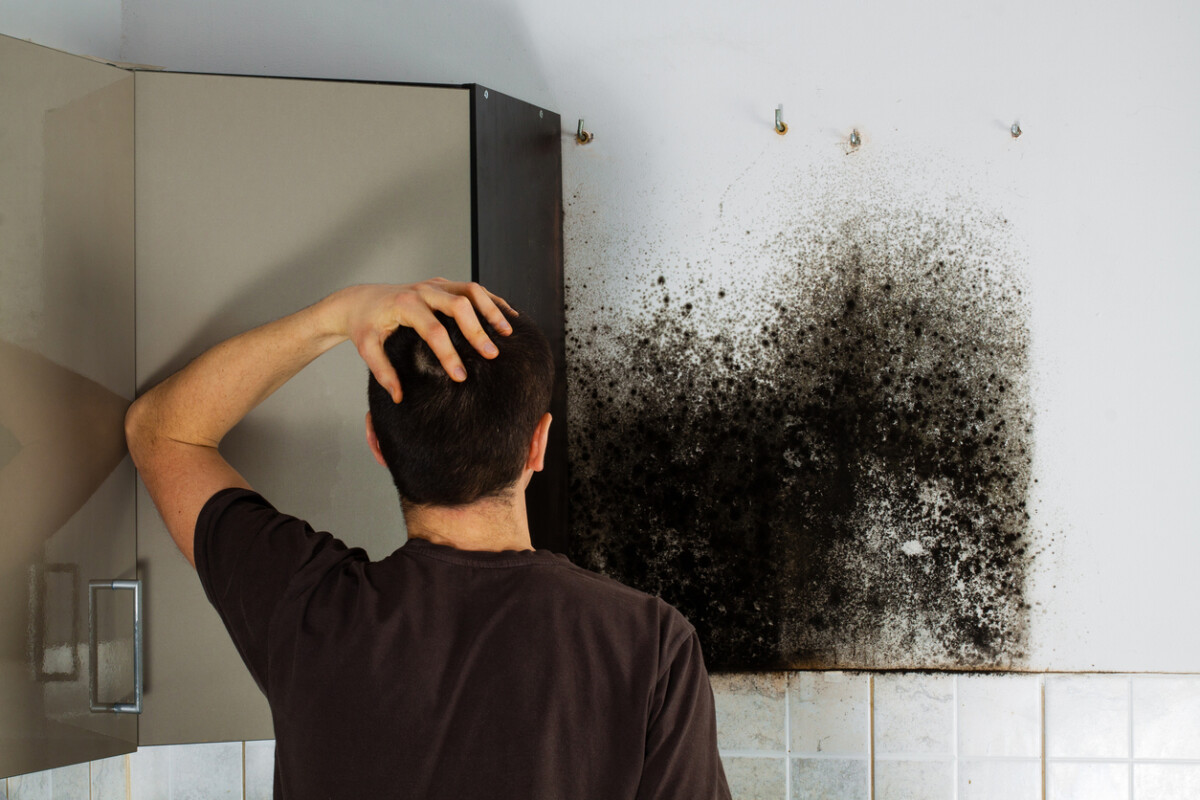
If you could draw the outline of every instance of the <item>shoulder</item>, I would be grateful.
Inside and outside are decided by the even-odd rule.
[[[199,511],[195,532],[195,562],[200,579],[211,599],[238,585],[257,592],[264,586],[271,587],[279,595],[288,584],[295,584],[304,575],[309,576],[299,583],[306,585],[326,571],[347,560],[362,560],[366,555],[358,548],[349,548],[329,533],[316,531],[304,520],[279,511],[261,495],[251,489],[227,488],[213,494]]]
[[[564,559],[563,569],[554,571],[560,574],[559,581],[570,586],[592,604],[593,614],[614,617],[626,623],[638,622],[643,626],[656,632],[656,637],[664,648],[677,644],[689,634],[694,633],[695,629],[682,613],[662,598],[627,585],[607,576],[579,566]]]

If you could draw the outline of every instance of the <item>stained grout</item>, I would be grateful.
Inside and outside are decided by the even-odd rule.
[[[784,698],[785,705],[784,726],[785,739],[784,748],[786,756],[784,760],[785,774],[784,778],[785,796],[786,800],[792,800],[791,781],[792,764],[790,755],[791,749],[790,712],[791,711],[790,694],[791,673],[785,673],[784,678],[785,693]]]
[[[876,793],[875,778],[875,763],[874,706],[875,701],[874,688],[874,674],[868,674],[868,762],[869,800],[875,800]]]
[[[956,673],[953,677],[952,687],[953,707],[952,721],[953,729],[953,794],[954,800],[958,800],[959,796],[960,775],[959,730],[959,677]]]

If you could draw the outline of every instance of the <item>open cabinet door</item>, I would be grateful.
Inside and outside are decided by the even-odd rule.
[[[0,777],[131,752],[137,744],[134,604],[136,571],[134,471],[125,451],[122,420],[134,389],[134,76],[127,71],[0,35]]]
[[[466,89],[210,75],[137,73],[137,345],[139,386],[146,389],[221,340],[296,310],[347,284],[378,282],[403,283],[437,275],[456,280],[471,279],[471,186],[469,93]],[[222,443],[231,464],[276,507],[382,559],[406,540],[398,500],[388,472],[376,464],[365,443],[367,369],[347,343],[320,358],[253,411]],[[146,706],[140,733],[141,745],[272,738],[268,704],[248,672],[190,566],[178,552],[146,492],[139,489],[139,554],[146,576],[147,671]]]

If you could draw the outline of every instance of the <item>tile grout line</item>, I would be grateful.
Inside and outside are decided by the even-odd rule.
[[[954,800],[959,800],[960,769],[959,762],[959,676],[954,674],[952,681],[953,712],[952,716],[953,738],[953,762],[954,768],[953,772],[954,788],[953,794]]]
[[[868,678],[868,762],[869,800],[875,800],[876,793],[875,778],[875,746],[874,723],[874,705],[875,701],[874,690],[874,675],[869,673]]]
[[[1040,723],[1039,730],[1040,740],[1041,796],[1042,800],[1047,800],[1047,759],[1046,726],[1046,688],[1044,676],[1040,676],[1038,680],[1040,691]]]
[[[1133,703],[1133,676],[1129,675],[1127,679],[1128,743],[1127,757],[1128,773],[1128,800],[1134,800],[1134,767],[1133,762],[1134,752],[1134,727],[1133,718],[1134,714]]]
[[[243,739],[241,743],[242,777],[242,795],[241,793],[242,800],[245,800],[246,796],[246,786],[247,782],[246,777],[246,743]]]
[[[785,756],[784,760],[785,774],[785,796],[786,800],[792,800],[791,793],[791,760],[790,756],[791,750],[790,711],[790,684],[792,672],[785,672],[785,737],[784,748]]]

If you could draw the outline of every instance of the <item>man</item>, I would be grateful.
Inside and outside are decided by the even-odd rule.
[[[694,628],[669,604],[571,564],[565,556],[531,548],[523,491],[544,460],[553,369],[544,336],[500,299],[475,284],[434,280],[407,286],[352,286],[294,314],[219,344],[134,402],[125,421],[131,455],[174,540],[198,572],[202,585],[271,706],[276,737],[275,798],[729,798],[717,749],[713,697]],[[409,538],[394,554],[379,562],[269,505],[217,451],[222,437],[253,408],[322,353],[350,338],[371,370],[367,439],[377,459],[390,469],[401,497]]]

